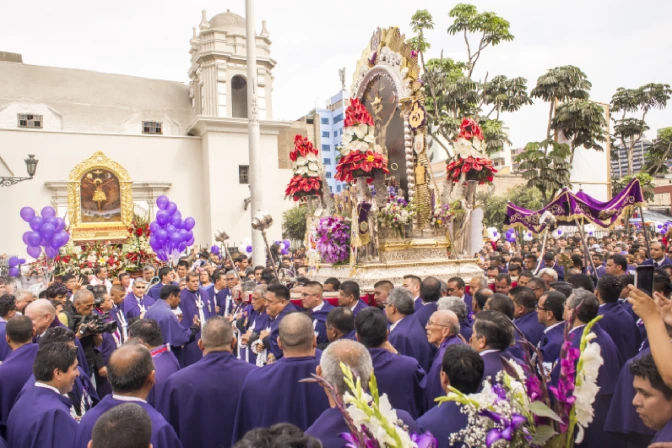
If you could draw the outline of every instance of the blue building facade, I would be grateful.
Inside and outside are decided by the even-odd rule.
[[[335,179],[337,161],[339,154],[337,147],[341,146],[343,133],[343,129],[345,114],[349,99],[345,91],[342,91],[331,97],[324,109],[318,108],[314,112],[319,116],[320,142],[321,156],[328,184],[332,193],[340,193],[345,188],[346,184]]]

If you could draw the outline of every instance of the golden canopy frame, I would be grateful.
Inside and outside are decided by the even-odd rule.
[[[110,159],[102,151],[97,151],[88,159],[81,162],[73,168],[69,175],[68,188],[68,214],[71,236],[73,241],[109,240],[113,241],[124,240],[128,239],[128,228],[132,222],[134,205],[132,195],[132,182],[126,169],[118,163]],[[117,177],[119,184],[121,218],[120,222],[82,222],[81,185],[83,177],[94,169],[103,169],[109,171]]]

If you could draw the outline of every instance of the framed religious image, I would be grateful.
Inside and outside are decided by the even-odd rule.
[[[80,163],[71,171],[69,179],[68,202],[68,213],[73,241],[106,240],[124,240],[128,237],[127,230],[132,221],[133,211],[132,186],[128,173],[125,168],[110,159],[101,152],[96,152],[92,157]]]

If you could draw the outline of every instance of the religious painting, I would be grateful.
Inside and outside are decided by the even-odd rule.
[[[81,221],[86,223],[95,222],[121,222],[121,211],[120,188],[119,181],[116,175],[107,170],[101,169],[94,169],[84,175],[81,180]]]
[[[132,222],[133,212],[132,183],[126,169],[99,151],[90,158],[76,165],[70,173],[68,195],[68,214],[71,233],[73,241],[89,241],[96,240],[125,241],[128,236],[127,228]]]

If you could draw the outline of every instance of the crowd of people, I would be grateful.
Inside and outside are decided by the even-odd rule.
[[[277,260],[296,275],[291,284],[282,284],[267,266],[253,266],[245,255],[236,255],[231,263],[204,252],[181,260],[175,268],[147,265],[138,279],[124,272],[111,279],[103,266],[88,276],[63,275],[43,290],[15,289],[13,283],[0,284],[0,444],[15,448],[42,447],[224,447],[344,447],[347,442],[339,435],[350,431],[330,391],[342,396],[349,390],[340,363],[348,365],[366,387],[372,374],[406,429],[417,433],[432,432],[441,448],[451,446],[449,436],[467,427],[467,416],[454,401],[437,406],[436,400],[452,387],[467,395],[480,391],[485,378],[495,379],[507,361],[522,364],[525,357],[541,356],[538,373],[559,384],[559,360],[567,325],[573,346],[579,347],[583,327],[599,315],[603,317],[593,329],[604,362],[599,371],[593,420],[580,447],[663,447],[672,442],[672,263],[666,239],[638,232],[589,237],[585,246],[580,236],[525,243],[495,242],[477,254],[484,273],[470,279],[419,277],[410,272],[399,286],[388,280],[379,280],[369,292],[352,280],[331,278],[317,283],[301,254]],[[654,271],[650,289],[637,285],[634,274],[637,265],[651,265]],[[302,382],[314,374],[324,379],[332,389],[315,382]]]

